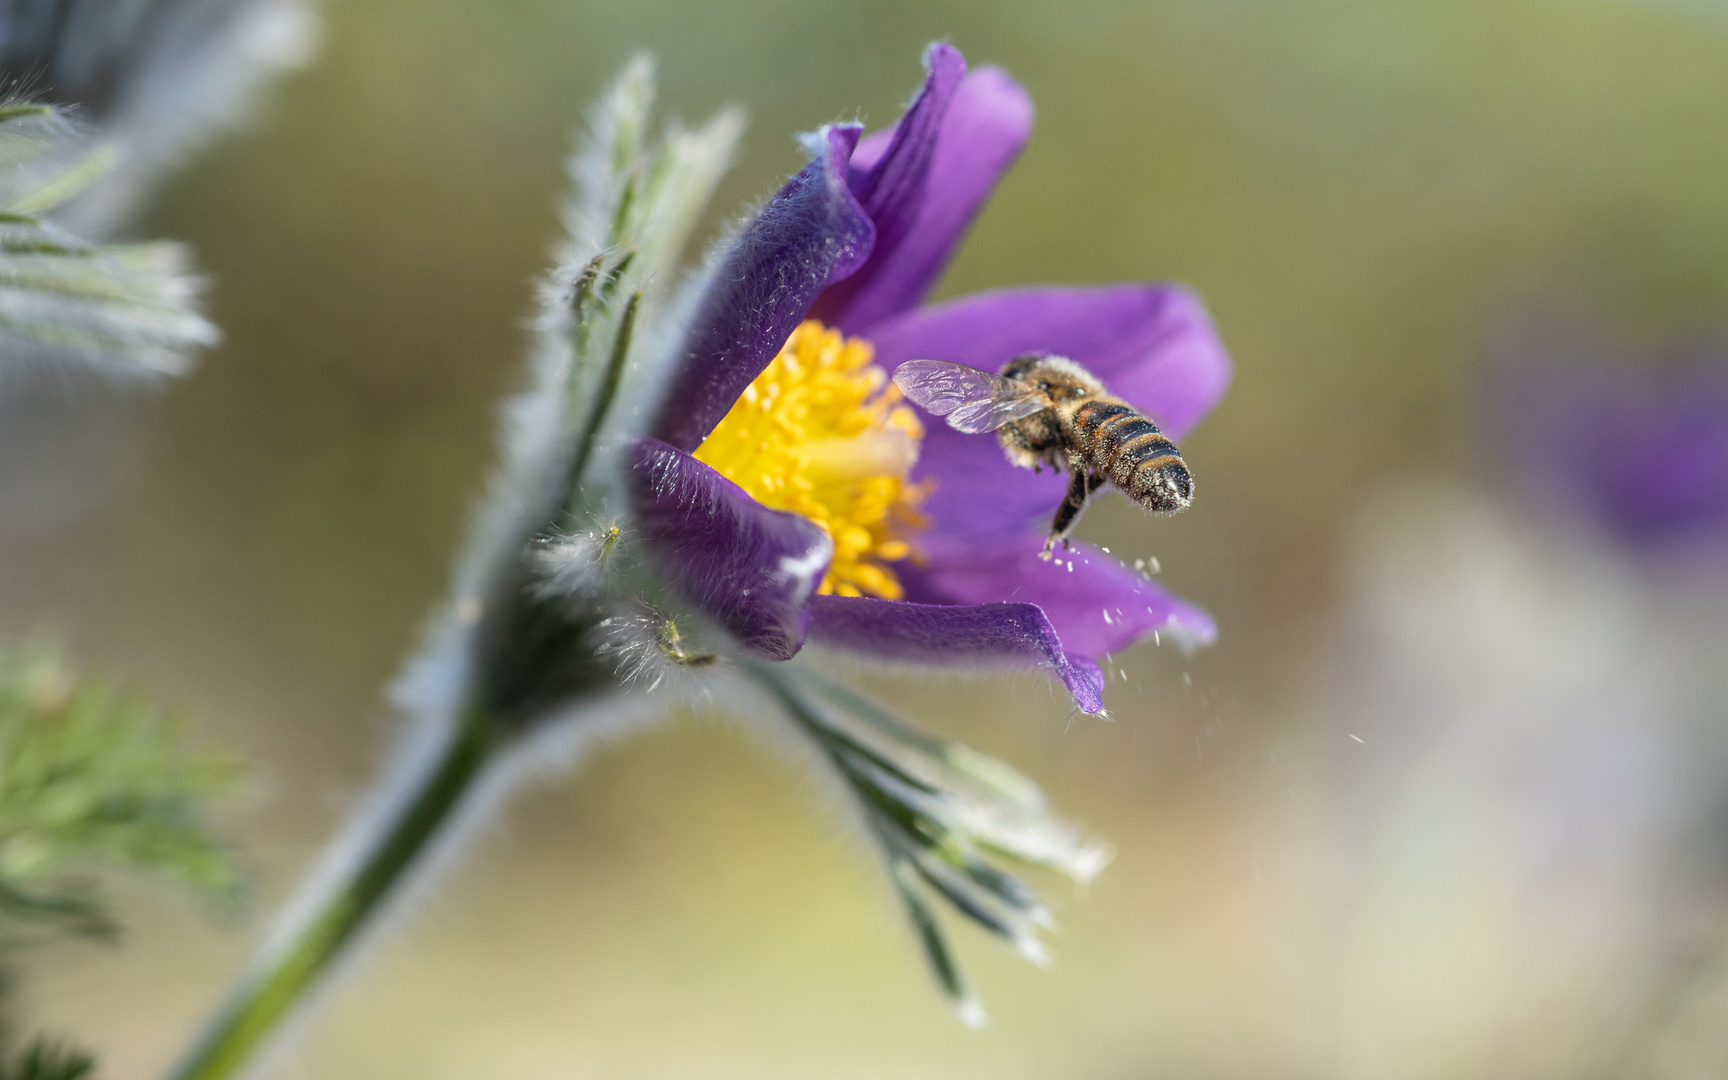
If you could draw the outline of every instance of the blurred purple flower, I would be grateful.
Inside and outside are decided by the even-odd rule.
[[[969,72],[957,49],[937,43],[926,53],[927,81],[897,126],[862,137],[860,124],[830,124],[809,141],[815,158],[751,220],[716,269],[683,342],[669,391],[633,455],[631,477],[642,530],[667,575],[755,654],[783,661],[813,640],[881,658],[966,666],[1044,666],[1058,675],[1085,711],[1101,710],[1103,678],[1097,659],[1158,631],[1191,643],[1209,643],[1217,632],[1209,616],[1086,544],[1049,563],[1039,559],[1042,524],[1061,497],[1064,478],[1015,470],[994,443],[935,425],[928,432],[911,478],[932,490],[912,557],[894,565],[903,598],[815,594],[834,550],[826,530],[802,515],[771,509],[692,455],[803,322],[812,318],[874,343],[876,362],[889,371],[911,358],[933,357],[993,370],[1015,354],[1045,352],[1073,357],[1179,440],[1219,401],[1229,380],[1229,359],[1198,299],[1169,285],[1125,284],[1091,288],[1037,287],[987,293],[920,308],[977,212],[1029,136],[1034,110],[1024,89],[998,68]]]
[[[1543,373],[1520,383],[1508,396],[1517,412],[1515,447],[1532,485],[1564,503],[1566,509],[1638,548],[1652,550],[1719,545],[1728,538],[1728,364],[1697,363],[1660,374],[1623,368]]]

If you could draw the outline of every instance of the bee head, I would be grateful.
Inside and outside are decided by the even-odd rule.
[[[1003,376],[1032,384],[1055,400],[1073,400],[1104,394],[1105,389],[1101,381],[1079,364],[1065,357],[1031,353],[1011,359],[1000,371]]]

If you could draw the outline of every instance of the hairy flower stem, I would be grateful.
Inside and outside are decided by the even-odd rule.
[[[174,1080],[218,1080],[239,1075],[266,1040],[353,940],[371,923],[472,792],[486,765],[506,741],[503,730],[477,709],[469,709],[446,736],[446,744],[422,766],[395,804],[384,808],[385,817],[368,846],[278,948],[268,952],[211,1023],[200,1043],[171,1075]]]

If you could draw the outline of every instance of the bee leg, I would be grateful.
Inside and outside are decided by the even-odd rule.
[[[1073,532],[1073,527],[1080,523],[1080,515],[1085,511],[1085,507],[1092,499],[1092,491],[1104,491],[1104,473],[1095,472],[1089,474],[1085,480],[1085,496],[1080,503],[1080,510],[1075,510],[1075,516],[1068,524],[1068,529],[1063,530],[1063,551],[1069,551],[1075,544],[1067,532]]]
[[[1070,473],[1070,482],[1064,499],[1056,511],[1046,543],[1040,557],[1047,561],[1052,558],[1052,552],[1056,543],[1061,540],[1066,547],[1068,534],[1075,525],[1093,490],[1102,485],[1103,477],[1092,475],[1083,466]]]

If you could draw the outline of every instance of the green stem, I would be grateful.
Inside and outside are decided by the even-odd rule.
[[[366,927],[457,810],[499,744],[494,730],[480,711],[471,709],[459,722],[439,754],[415,777],[404,797],[384,811],[389,817],[362,855],[281,948],[263,958],[214,1019],[200,1042],[171,1076],[175,1080],[217,1080],[236,1076],[301,998]]]

